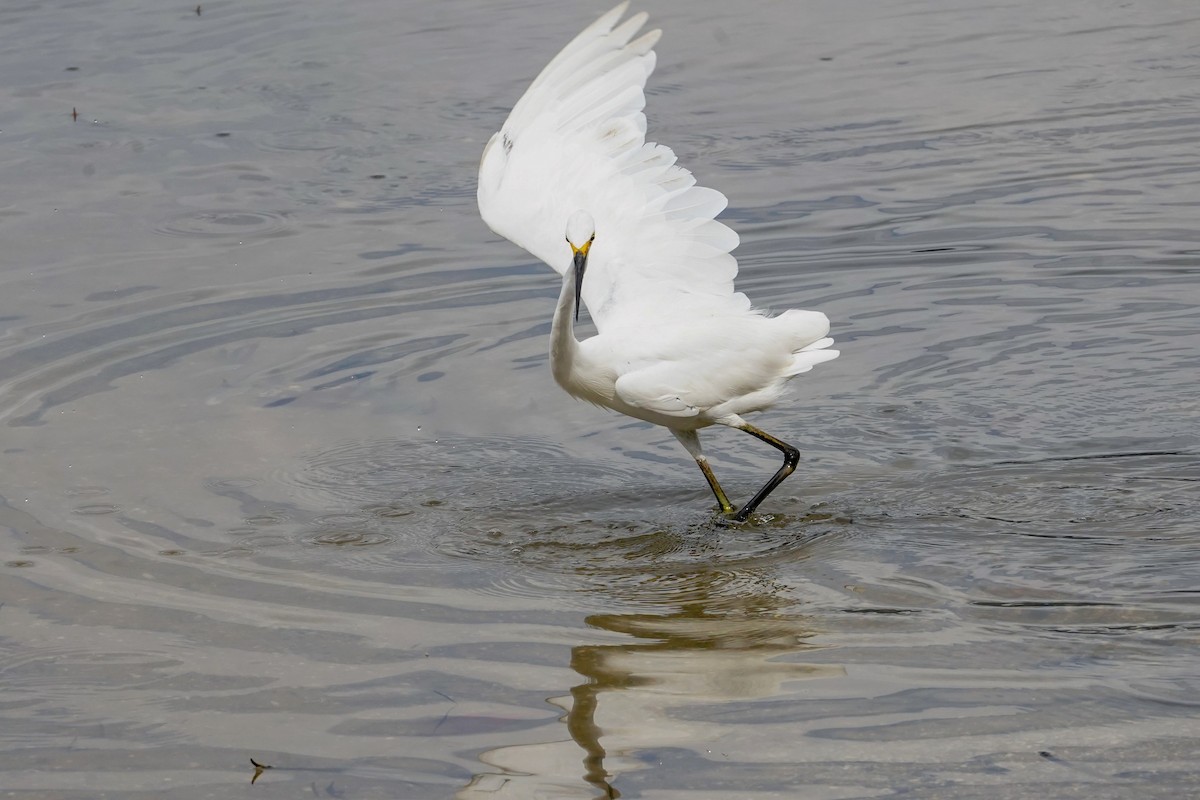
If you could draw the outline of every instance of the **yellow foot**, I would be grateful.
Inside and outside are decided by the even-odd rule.
[[[726,509],[722,509],[715,519],[716,524],[721,527],[741,527],[747,520],[739,519],[737,515],[737,509],[732,506]]]

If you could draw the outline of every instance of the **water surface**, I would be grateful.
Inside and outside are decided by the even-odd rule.
[[[571,401],[552,383],[545,354],[556,276],[482,226],[473,203],[480,148],[543,63],[606,6],[522,2],[286,2],[173,4],[110,0],[96,4],[9,4],[0,13],[0,546],[0,784],[11,797],[315,797],[1178,798],[1197,792],[1200,688],[1200,400],[1200,232],[1200,15],[1191,4],[903,4],[655,2],[646,7],[666,32],[648,95],[651,134],[732,202],[724,218],[741,233],[739,288],[767,308],[814,307],[829,313],[843,357],[794,382],[790,399],[754,422],[802,448],[802,466],[744,531],[715,527],[704,480],[669,433]],[[729,492],[746,498],[775,467],[773,452],[730,430],[704,437]],[[250,758],[271,766],[249,790]]]

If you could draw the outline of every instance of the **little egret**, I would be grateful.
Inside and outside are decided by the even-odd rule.
[[[769,408],[782,396],[787,380],[837,356],[825,313],[792,309],[773,317],[753,308],[745,295],[734,291],[736,233],[714,218],[728,205],[723,193],[699,186],[668,146],[645,142],[644,86],[654,67],[658,29],[633,39],[648,17],[643,11],[620,23],[627,1],[598,19],[567,45],[539,74],[484,149],[479,170],[478,203],[483,220],[494,231],[538,257],[564,276],[551,330],[550,355],[554,380],[572,396],[669,429],[699,465],[725,516],[742,523],[795,468],[799,450],[746,422],[741,415]],[[783,452],[784,464],[740,510],[734,510],[701,449],[697,430],[715,424],[738,428]],[[588,309],[597,333],[581,341],[573,333],[581,302]]]

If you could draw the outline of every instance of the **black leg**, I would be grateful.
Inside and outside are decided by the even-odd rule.
[[[736,522],[745,522],[749,516],[768,495],[793,472],[799,460],[799,451],[794,447],[749,424],[744,424],[740,429],[780,450],[784,455],[784,463],[779,469],[742,509],[732,518]]]

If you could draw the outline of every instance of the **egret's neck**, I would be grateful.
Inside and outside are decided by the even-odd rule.
[[[574,290],[574,271],[568,267],[562,283],[562,287],[552,322],[550,349],[551,365],[554,377],[560,386],[570,391],[571,375],[578,359],[579,343],[573,332],[573,322],[575,295]]]

